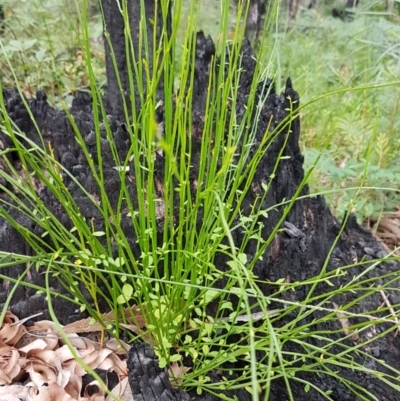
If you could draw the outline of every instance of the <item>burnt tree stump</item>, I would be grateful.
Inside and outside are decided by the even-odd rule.
[[[268,283],[287,278],[292,282],[300,282],[318,275],[328,257],[327,271],[354,264],[347,274],[333,276],[329,282],[318,283],[314,296],[321,295],[329,291],[331,285],[338,287],[345,285],[355,276],[364,273],[363,279],[373,279],[380,285],[392,279],[390,297],[392,305],[400,305],[399,280],[393,280],[394,273],[400,269],[396,261],[383,262],[368,270],[369,265],[354,263],[363,259],[369,260],[385,257],[385,251],[369,232],[358,225],[354,217],[349,218],[331,253],[329,253],[341,231],[342,226],[331,213],[322,196],[298,199],[294,204],[285,222],[255,267],[254,273],[263,284],[259,286],[265,295],[270,295],[274,289]],[[261,194],[262,184],[270,179],[280,151],[284,146],[284,152],[263,205],[266,209],[294,196],[304,176],[302,155],[299,146],[300,122],[298,117],[274,139],[259,166],[243,205],[243,214],[249,213],[254,200]],[[42,134],[45,143],[49,142],[54,150],[54,156],[92,196],[99,196],[99,189],[83,153],[75,140],[75,134],[65,113],[49,106],[44,93],[38,90],[35,98],[27,101],[31,112]],[[144,360],[143,370],[130,380],[136,400],[188,400],[188,395],[171,389],[165,372],[157,370],[154,354],[145,345],[133,347],[129,360]],[[31,255],[32,249],[19,232],[20,227],[40,236],[44,229],[14,207],[5,190],[13,190],[9,183],[1,178],[0,250],[4,252]],[[288,115],[288,109],[298,106],[299,98],[288,79],[285,91],[281,94],[275,93],[272,82],[260,82],[258,89],[259,97],[267,96],[258,121],[257,134],[253,149],[257,148],[268,126],[273,131]],[[104,123],[110,125],[121,160],[126,158],[131,140],[124,123],[117,116],[109,115],[103,123],[101,134],[104,176],[104,186],[115,208],[121,184],[105,133]],[[193,124],[196,132],[202,132],[202,117],[204,113],[206,84],[210,70],[209,65],[215,50],[212,40],[199,33],[197,37],[197,48],[195,66]],[[393,330],[363,349],[364,354],[354,353],[354,360],[361,364],[373,366],[385,373],[390,371],[378,364],[377,358],[396,369],[400,368],[400,338]],[[91,99],[88,94],[78,93],[72,105],[71,112],[96,164],[97,159]],[[32,289],[20,286],[16,291],[8,308],[21,319],[39,312],[45,314],[38,319],[50,319],[45,298]],[[3,95],[8,115],[30,141],[41,144],[38,133],[18,93],[14,90],[4,90]],[[347,367],[338,365],[330,367],[360,386],[366,388],[380,400],[396,400],[398,396],[395,391],[382,381]],[[242,46],[242,73],[240,79],[239,99],[235,111],[239,121],[243,116],[255,69],[254,53],[246,40]],[[357,400],[350,389],[320,369],[317,373],[304,372],[301,378],[309,381],[325,391],[331,390],[330,398],[336,400]],[[63,181],[79,207],[80,213],[100,231],[105,225],[100,213],[68,174],[63,174]],[[38,183],[38,190],[43,203],[68,230],[74,226],[54,195]],[[60,322],[64,324],[86,317],[74,304],[69,304],[58,297],[53,298],[53,308]],[[0,307],[4,306],[12,286],[7,277],[17,278],[26,268],[25,264],[0,270],[3,284],[0,293]],[[382,302],[378,289],[352,306],[349,311],[360,314],[377,309]],[[282,216],[283,207],[275,207],[267,217],[260,216],[263,238],[268,238]],[[328,333],[333,342],[344,336],[338,320],[327,319],[312,329]],[[299,381],[291,381],[291,388],[296,400],[324,400],[323,396],[312,388],[308,393]],[[282,293],[282,300],[300,303],[306,299],[310,285],[299,285],[294,291]],[[270,401],[288,400],[286,386],[283,380],[273,380],[271,388]],[[140,254],[130,219],[125,215],[122,220],[122,229],[130,241],[134,254]],[[350,291],[344,291],[330,300],[331,304],[346,305],[357,297]],[[43,272],[32,267],[26,277],[31,283],[41,286],[45,285]],[[0,131],[0,149],[16,149],[9,136]],[[5,154],[18,171],[21,163],[19,152],[15,150]],[[59,279],[53,276],[49,282],[56,293],[68,293]],[[369,340],[374,333],[361,332],[357,339],[346,340],[349,346]],[[156,155],[157,179],[163,179],[164,155]],[[317,309],[305,319],[309,324],[328,313]],[[245,251],[249,259],[254,258],[257,249],[255,240],[249,243]],[[144,383],[161,385],[154,393],[144,394]],[[311,346],[319,347],[324,345],[317,336],[310,336],[307,340]],[[374,327],[377,333],[390,329],[391,323],[382,323]],[[286,350],[300,351],[297,343],[288,341],[285,346]],[[240,244],[244,235],[237,230],[233,233],[236,244]],[[5,211],[17,221],[18,228],[4,218]],[[133,206],[138,203],[130,180],[126,185],[131,189]],[[295,312],[283,317],[283,321],[296,320]],[[198,137],[193,139],[194,153],[201,142]],[[301,196],[309,193],[308,186],[303,186]],[[340,348],[332,345],[332,353],[339,352]],[[0,168],[6,169],[6,163],[0,159]],[[236,393],[239,399],[247,399],[242,393]],[[221,256],[218,262],[221,266],[226,262]],[[367,281],[359,285],[368,288]]]

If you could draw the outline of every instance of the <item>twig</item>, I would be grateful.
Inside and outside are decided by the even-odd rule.
[[[393,318],[393,320],[396,324],[397,328],[394,334],[394,337],[396,337],[399,332],[399,321],[395,312],[388,298],[382,289],[379,290],[384,303],[388,308]]]

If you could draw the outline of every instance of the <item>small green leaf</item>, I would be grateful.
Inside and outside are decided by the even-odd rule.
[[[191,347],[190,349],[189,347],[189,351],[194,361],[195,360],[196,360],[198,356],[198,352],[195,348]]]
[[[182,356],[179,354],[173,354],[175,355],[171,355],[170,358],[170,362],[174,362],[178,361],[182,359]]]
[[[123,304],[127,302],[127,301],[121,293],[117,298],[117,303],[119,304]]]
[[[120,294],[117,298],[117,303],[122,304],[123,304],[129,301],[133,293],[133,287],[129,284],[124,284],[124,286],[122,288],[122,294]]]
[[[209,335],[211,334],[214,326],[214,324],[209,323],[205,323],[204,326],[205,332]]]
[[[92,235],[96,237],[100,237],[105,235],[105,232],[103,231],[96,231],[98,232],[93,232],[93,233]]]
[[[125,264],[125,260],[123,258],[119,257],[117,257],[114,262],[117,267],[120,267],[124,265]]]
[[[182,321],[183,320],[183,316],[184,315],[181,314],[177,315],[173,321],[173,323],[175,326],[179,325]]]
[[[122,287],[122,291],[126,298],[130,298],[132,296],[133,292],[133,287],[129,284],[124,284],[123,289]]]
[[[233,307],[231,302],[227,301],[223,303],[220,307],[220,309],[226,309],[233,310]]]
[[[206,290],[204,296],[205,294],[205,300],[207,304],[214,300],[219,293],[218,291],[209,289],[210,290]]]
[[[247,255],[243,253],[239,253],[238,256],[239,261],[244,265],[247,263]]]
[[[229,266],[233,269],[237,269],[238,265],[236,260],[230,260],[232,261],[228,261],[226,262],[228,266]]]

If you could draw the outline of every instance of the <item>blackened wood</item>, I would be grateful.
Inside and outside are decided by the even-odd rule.
[[[249,5],[246,23],[245,33],[246,37],[250,40],[254,40],[259,37],[259,36],[262,31],[262,23],[266,8],[266,0],[249,0],[250,4]]]
[[[4,34],[5,24],[5,18],[4,5],[2,4],[0,4],[0,34]]]
[[[217,401],[221,398],[210,394],[197,395],[195,391],[187,393],[179,389],[172,388],[169,378],[168,368],[159,368],[158,359],[154,352],[148,344],[137,342],[132,345],[128,355],[128,362],[127,360],[129,382],[135,401],[188,401],[192,400],[199,401]],[[223,395],[229,399],[236,399],[242,401],[251,401],[252,397],[250,393],[243,389],[233,390],[224,391]],[[223,379],[215,372],[210,372],[212,382],[219,382]],[[216,393],[222,393],[219,389]]]
[[[124,116],[124,101],[126,102],[129,115],[132,107],[131,101],[135,100],[135,111],[139,112],[141,100],[146,96],[146,75],[145,71],[140,78],[143,90],[139,90],[138,78],[135,73],[134,66],[143,66],[143,59],[147,60],[150,76],[154,70],[159,68],[159,65],[154,65],[153,52],[162,50],[163,45],[170,35],[171,29],[171,11],[172,1],[163,2],[168,5],[168,12],[163,16],[161,5],[161,0],[144,0],[145,11],[141,9],[141,0],[102,0],[102,6],[104,14],[104,38],[106,58],[107,90],[109,107],[114,116]],[[145,37],[144,32],[140,30],[140,26],[146,26],[148,53],[146,58],[144,43],[140,44],[140,36],[143,43]],[[131,94],[128,74],[129,68],[133,76],[134,93]],[[161,76],[157,95],[161,100],[163,93],[163,76]],[[132,44],[127,41],[126,29],[130,29]],[[126,26],[123,12],[128,16],[129,26]],[[146,16],[145,21],[141,22],[142,14]],[[156,35],[155,43],[153,39],[154,31]],[[170,52],[164,56],[171,58]],[[133,55],[129,46],[133,46]]]

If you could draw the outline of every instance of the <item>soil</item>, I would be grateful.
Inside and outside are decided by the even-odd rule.
[[[358,225],[355,218],[350,215],[341,234],[342,224],[335,219],[322,196],[300,199],[295,202],[282,228],[255,267],[254,272],[263,284],[259,286],[265,295],[270,295],[274,288],[267,283],[282,279],[299,282],[318,275],[328,258],[327,271],[354,264],[358,261],[384,257],[387,253],[368,231]],[[79,188],[75,181],[80,182],[93,198],[100,197],[100,192],[86,159],[76,141],[74,132],[65,113],[49,106],[44,93],[38,90],[35,99],[28,100],[29,107],[46,143],[50,143],[55,156],[72,175],[63,174],[63,180],[87,221],[93,221],[95,231],[102,231],[104,224],[101,214]],[[304,177],[303,158],[299,147],[300,121],[298,117],[277,135],[261,162],[244,202],[242,215],[249,214],[254,200],[263,192],[262,183],[268,183],[282,148],[284,152],[263,205],[265,209],[293,197]],[[170,389],[167,374],[158,368],[154,353],[145,345],[133,346],[130,358],[147,361],[139,366],[131,365],[131,386],[135,400],[187,400],[187,394]],[[260,82],[257,96],[267,98],[257,122],[257,143],[252,144],[255,151],[267,129],[273,130],[288,116],[288,109],[299,107],[299,97],[288,80],[283,94],[275,93],[272,82]],[[216,51],[212,39],[198,33],[195,69],[193,116],[193,153],[199,152],[206,95],[205,90],[210,72],[210,61]],[[333,287],[345,286],[354,276],[364,273],[361,288],[369,288],[371,284],[364,279],[373,279],[376,286],[391,280],[392,291],[385,292],[392,305],[400,304],[399,282],[392,275],[400,269],[396,261],[385,261],[370,269],[368,263],[355,265],[345,274],[319,284],[314,293],[315,297],[327,293]],[[103,122],[101,145],[105,188],[115,208],[121,184],[104,128],[105,123],[110,125],[121,160],[125,159],[131,143],[125,124],[117,116],[109,115],[107,122]],[[11,204],[4,203],[0,206],[15,220],[15,225],[0,217],[0,250],[4,252],[32,255],[35,249],[20,235],[21,227],[40,237],[44,229],[13,206],[13,202],[4,191],[1,197]],[[393,330],[381,338],[363,347],[364,354],[354,353],[354,361],[383,372],[390,373],[379,360],[396,369],[400,369],[399,337]],[[77,92],[71,112],[96,165],[98,161],[90,94]],[[400,395],[381,380],[346,366],[327,364],[327,368],[336,371],[359,386],[367,389],[379,400],[398,400]],[[32,289],[19,285],[8,308],[21,319],[43,311],[41,319],[50,319],[45,298]],[[27,137],[20,142],[27,146],[28,140],[41,144],[39,136],[18,92],[4,90],[3,95],[9,116]],[[344,384],[339,382],[325,370],[318,368],[318,372],[304,372],[297,378],[309,381],[324,391],[331,391],[330,400],[359,400]],[[240,80],[239,100],[234,111],[239,122],[243,116],[254,74],[255,57],[248,42],[244,42],[242,48],[242,74]],[[73,224],[55,196],[38,182],[42,202],[66,228],[72,228]],[[86,317],[76,306],[57,297],[52,300],[55,313],[63,325]],[[26,270],[26,264],[1,270],[3,282],[0,293],[0,305],[3,309],[13,286],[6,277],[16,278]],[[295,400],[319,401],[327,399],[313,388],[306,391],[304,384],[297,380],[290,380],[291,390]],[[383,302],[381,294],[378,290],[351,306],[348,311],[362,313],[377,309]],[[324,332],[333,341],[343,338],[343,331],[339,320],[328,319],[312,327],[315,332]],[[259,216],[259,222],[263,224],[262,236],[267,239],[282,215],[284,207],[276,207],[267,217]],[[355,338],[349,338],[345,343],[351,347],[366,341],[394,325],[382,323],[375,326],[375,332],[364,331]],[[289,400],[286,384],[280,379],[272,381],[270,401]],[[125,214],[121,226],[130,243],[133,253],[141,255],[130,219]],[[307,297],[310,286],[304,285],[282,295],[288,302],[300,302]],[[349,291],[344,291],[329,300],[329,307],[348,305],[357,295]],[[46,284],[42,269],[31,268],[25,279],[39,286]],[[157,173],[155,179],[163,182],[164,156],[156,154]],[[65,284],[53,276],[50,281],[53,291],[66,294]],[[7,135],[0,132],[0,149],[15,148]],[[7,156],[17,169],[21,169],[20,153],[14,150]],[[126,180],[134,206],[137,202],[133,175]],[[258,250],[255,239],[245,249],[248,259],[252,259]],[[327,314],[322,310],[317,310],[304,319],[303,325]],[[301,351],[297,342],[286,341],[285,350],[294,352]],[[316,336],[311,336],[306,340],[315,347],[326,345]],[[236,230],[234,236],[235,244],[240,244],[244,234]],[[282,319],[282,324],[296,318],[296,314],[289,314]],[[152,387],[161,385],[160,391],[146,393],[145,388]],[[330,353],[337,354],[343,350],[333,343]],[[216,262],[220,266],[227,266],[223,256]],[[238,400],[248,400],[244,394],[237,391]],[[309,193],[308,186],[303,186],[301,196]],[[12,187],[3,180],[0,184],[12,191]],[[48,247],[54,250],[55,245],[49,240]],[[89,299],[89,295],[81,284],[81,290]],[[117,257],[117,246],[112,250]],[[4,161],[0,166],[7,168]],[[350,318],[352,324],[358,322]]]

